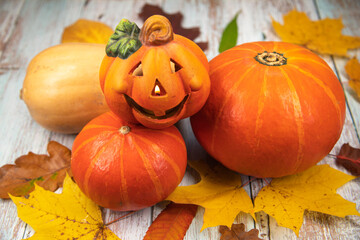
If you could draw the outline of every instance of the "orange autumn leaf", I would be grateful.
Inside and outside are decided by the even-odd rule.
[[[341,19],[331,19],[327,18],[315,21],[310,20],[304,12],[299,12],[296,10],[291,10],[288,14],[283,16],[284,24],[282,25],[273,19],[272,24],[276,32],[283,41],[303,45],[310,49],[323,54],[329,54],[343,56],[347,56],[347,49],[360,48],[360,37],[357,37],[342,35],[341,31],[344,27]]]
[[[84,19],[79,19],[73,24],[65,28],[62,37],[61,43],[75,42],[90,43],[99,43],[103,44],[107,43],[110,37],[113,33],[113,29],[105,24],[95,21],[88,20]]]
[[[179,240],[183,239],[197,211],[198,206],[190,204],[180,204],[170,203],[159,215],[151,225],[148,230],[143,240],[160,240],[164,239],[171,240]]]
[[[346,73],[347,73],[350,79],[349,78],[349,83],[350,87],[352,87],[357,94],[360,99],[360,64],[356,57],[350,59],[345,66]]]

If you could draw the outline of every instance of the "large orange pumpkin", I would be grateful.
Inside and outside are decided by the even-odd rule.
[[[203,109],[191,118],[191,122],[195,135],[202,146],[216,159],[229,168],[243,174],[259,177],[278,177],[297,173],[314,165],[329,153],[341,134],[345,116],[345,100],[343,90],[339,81],[328,65],[318,56],[305,48],[288,43],[278,42],[254,42],[240,45],[222,53],[210,61],[211,92],[208,100]]]
[[[141,209],[155,204],[165,199],[177,186],[181,181],[185,172],[187,161],[187,155],[184,141],[179,131],[173,126],[160,130],[149,129],[139,125],[128,124],[110,111],[90,121],[75,139],[72,151],[71,169],[75,180],[79,187],[88,197],[101,206],[115,210],[124,211]]]
[[[204,104],[209,94],[210,88],[210,82],[208,74],[208,62],[206,57],[199,47],[189,39],[173,33],[172,27],[169,21],[164,16],[155,15],[146,20],[141,30],[133,23],[123,19],[117,27],[114,35],[110,38],[107,48],[107,54],[103,60],[100,71],[100,83],[110,109],[119,116],[130,122],[139,122],[148,128],[164,128],[172,125],[179,120],[190,116],[199,111]]]

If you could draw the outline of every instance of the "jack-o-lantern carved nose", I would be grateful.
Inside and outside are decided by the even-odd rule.
[[[158,97],[166,95],[166,91],[165,90],[161,84],[158,80],[159,79],[156,79],[151,95],[157,97]]]

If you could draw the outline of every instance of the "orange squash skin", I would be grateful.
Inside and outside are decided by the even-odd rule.
[[[91,199],[102,207],[120,211],[136,210],[151,206],[165,199],[177,186],[181,181],[185,172],[187,161],[187,155],[184,141],[179,131],[173,126],[160,130],[149,129],[139,125],[128,124],[113,113],[109,112],[94,119],[86,125],[76,138],[73,146],[71,168],[75,181],[83,192]],[[122,126],[130,126],[130,132],[124,134]]]
[[[340,136],[345,118],[345,98],[340,82],[325,61],[310,51],[302,47],[288,43],[276,42],[254,42],[240,45],[222,53],[210,61],[211,93],[203,109],[190,119],[195,136],[208,153],[227,167],[240,173],[262,178],[269,177],[279,177],[300,172],[316,164],[329,153]],[[265,51],[281,53],[287,59],[286,64],[279,66],[267,66],[257,61],[254,56]]]
[[[200,48],[192,41],[177,34],[173,34],[173,39],[160,45],[152,45],[144,43],[136,52],[126,59],[105,56],[100,69],[100,84],[110,109],[117,115],[130,122],[139,123],[147,127],[156,129],[165,128],[174,124],[181,119],[191,116],[201,109],[205,103],[210,91],[210,81],[208,72],[209,68],[207,58]],[[133,107],[129,105],[126,100],[125,95],[129,97],[142,107],[155,113],[156,116],[165,116],[166,111],[175,107],[185,101],[182,108],[174,115],[160,119],[152,118],[143,114]],[[151,94],[157,81],[159,81],[166,92],[166,95],[158,97]],[[133,70],[141,63],[143,71],[143,76],[132,76]],[[171,69],[171,61],[177,62],[182,68],[174,73]]]

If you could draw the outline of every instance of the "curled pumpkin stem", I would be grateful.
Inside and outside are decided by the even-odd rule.
[[[170,22],[166,17],[159,15],[155,15],[150,17],[145,21],[145,22],[140,32],[140,40],[143,45],[154,45],[156,46],[165,44],[173,40],[174,36],[173,30]]]

